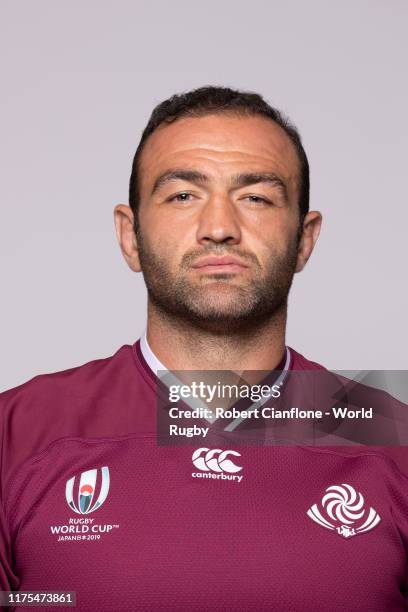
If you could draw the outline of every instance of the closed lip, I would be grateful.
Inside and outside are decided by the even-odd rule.
[[[198,260],[193,266],[195,268],[201,268],[207,266],[219,266],[234,265],[246,268],[249,267],[245,264],[238,258],[230,256],[224,256],[220,257],[214,256],[209,256]]]

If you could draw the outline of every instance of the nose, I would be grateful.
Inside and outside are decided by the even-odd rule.
[[[238,244],[241,239],[241,230],[237,214],[233,204],[228,197],[219,195],[211,197],[201,211],[197,231],[197,241],[201,244],[207,244],[211,242],[217,243]]]

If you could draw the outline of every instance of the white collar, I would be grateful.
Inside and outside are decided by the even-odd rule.
[[[158,370],[166,370],[168,369],[164,366],[153,352],[148,343],[147,339],[146,330],[143,335],[140,339],[140,348],[143,356],[146,362],[155,375],[158,376]]]

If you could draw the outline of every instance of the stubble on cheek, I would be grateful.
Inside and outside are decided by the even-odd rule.
[[[175,262],[174,249],[163,244],[159,253],[157,248],[153,248],[139,231],[138,238],[140,259],[147,289],[151,300],[163,313],[215,331],[222,330],[223,325],[238,329],[252,325],[271,316],[285,304],[293,276],[296,260],[296,250],[293,245],[283,254],[271,253],[268,265],[262,268],[256,256],[231,248],[226,249],[224,245],[211,245],[211,249],[201,249],[184,255],[179,263]],[[222,255],[228,254],[240,255],[250,268],[242,275],[233,275],[226,273],[200,274],[192,270],[192,266],[198,257],[211,254]]]

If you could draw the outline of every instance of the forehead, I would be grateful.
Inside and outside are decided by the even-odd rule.
[[[277,172],[283,178],[289,187],[296,184],[299,171],[299,163],[297,153],[293,143],[281,127],[268,118],[260,116],[240,116],[224,113],[198,117],[184,117],[176,120],[172,123],[160,126],[147,140],[140,159],[140,191],[151,186],[157,176],[170,168],[184,166],[198,170],[205,169],[207,173],[220,176],[237,171],[257,170]]]

